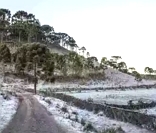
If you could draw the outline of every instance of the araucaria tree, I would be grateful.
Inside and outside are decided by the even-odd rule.
[[[28,72],[32,70],[34,71],[34,89],[36,94],[37,75],[37,70],[40,69],[44,71],[45,73],[44,77],[48,79],[50,79],[50,76],[53,76],[53,71],[54,63],[51,63],[51,55],[49,50],[45,45],[37,44],[39,43],[36,43],[32,44],[28,44],[22,45],[22,46],[18,48],[17,52],[15,53],[16,55],[16,68],[17,72],[21,73]],[[48,64],[49,63],[51,64]]]

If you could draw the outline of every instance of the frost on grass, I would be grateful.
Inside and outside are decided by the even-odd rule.
[[[49,88],[54,89],[59,88],[57,89],[72,88],[80,89],[83,88],[90,88],[88,89],[96,88],[100,88],[113,87],[117,87],[124,86],[126,87],[142,85],[152,85],[156,83],[156,81],[152,80],[146,80],[144,79],[140,82],[136,81],[134,76],[129,75],[118,71],[111,68],[107,68],[109,69],[105,70],[105,80],[96,80],[82,81],[84,80],[77,82],[73,82],[61,83],[56,81],[54,84],[44,84],[44,82],[41,82],[39,83],[37,88],[40,90],[41,89],[45,89]]]
[[[14,99],[16,98],[10,96],[10,99],[6,100],[6,98],[5,100],[1,94],[0,97],[0,132],[6,127],[12,118],[14,114],[15,114],[17,109],[18,103],[17,99]]]
[[[95,103],[97,103],[102,104],[106,102],[106,103],[111,104],[123,105],[127,105],[129,100],[132,100],[137,101],[141,99],[147,102],[150,101],[155,101],[156,103],[156,89],[154,88],[152,89],[145,89],[129,90],[127,89],[126,91],[118,90],[114,90],[98,91],[99,92],[91,91],[81,91],[81,93],[72,93],[66,92],[67,95],[70,95],[83,100],[87,100],[88,98],[92,98]]]
[[[120,128],[126,133],[150,133],[150,131],[145,130],[147,129],[142,129],[138,127],[131,124],[113,120],[107,117],[102,113],[104,112],[100,112],[97,114],[93,114],[95,113],[91,112],[77,108],[77,107],[72,106],[72,104],[67,103],[63,101],[59,100],[55,98],[45,98],[40,96],[36,96],[36,97],[39,101],[42,104],[46,107],[49,112],[51,112],[57,122],[62,125],[68,129],[69,129],[69,133],[74,133],[72,132],[78,133],[82,133],[87,132],[84,130],[89,128],[89,132],[95,132],[95,130],[99,132],[105,131],[113,129],[115,130]],[[45,102],[47,101],[51,100],[50,101],[52,102]],[[88,125],[90,126],[87,126]]]

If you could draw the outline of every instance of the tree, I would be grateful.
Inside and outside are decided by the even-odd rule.
[[[5,65],[6,63],[10,63],[11,61],[11,54],[9,49],[5,44],[1,44],[0,47],[0,62],[2,62],[3,70],[3,76],[5,79]]]
[[[74,48],[77,47],[78,47],[75,40],[71,37],[69,37],[68,44],[70,47],[72,52],[73,50],[74,52]]]
[[[144,72],[147,73],[151,74],[155,71],[153,69],[149,67],[145,67]]]
[[[131,73],[136,70],[135,69],[134,67],[129,67],[129,69],[131,72]]]
[[[1,8],[0,11],[0,26],[1,40],[1,44],[3,42],[3,38],[4,34],[8,29],[10,22],[9,23],[11,15],[11,14],[10,10]]]
[[[117,61],[116,61],[112,59],[111,59],[107,61],[108,66],[109,66],[115,69],[118,69],[118,66]]]
[[[25,25],[26,23],[25,22],[27,21],[28,13],[25,11],[17,11],[12,17],[12,29],[13,29],[18,32],[18,39],[19,37],[18,41],[20,42],[21,41],[21,37],[22,31],[25,31]]]
[[[62,72],[65,77],[67,74],[67,65],[70,65],[66,63],[68,62],[67,55],[61,55],[55,54],[53,59],[56,63],[56,68]]]
[[[132,73],[135,77],[135,80],[138,81],[142,81],[142,77],[141,76],[137,71],[133,71]]]
[[[109,65],[115,69],[116,69],[120,68],[118,67],[118,63],[117,63],[119,59],[122,59],[121,56],[111,56],[111,58],[109,62]]]
[[[114,59],[112,60],[116,62],[120,59],[122,59],[121,56],[111,56],[112,59]]]
[[[45,36],[49,35],[54,32],[54,28],[48,25],[42,25],[41,28],[42,32],[46,35]]]
[[[39,19],[38,21],[35,17],[35,15],[34,15],[30,13],[30,14],[27,15],[27,21],[25,23],[26,31],[28,39],[27,39],[29,44],[31,38],[32,37],[37,34],[38,30],[38,27],[40,27],[40,24]]]
[[[100,64],[100,68],[104,70],[107,69],[108,61],[106,57],[102,57]]]
[[[84,46],[79,49],[82,51],[84,57],[84,51],[85,53],[86,49]]]
[[[34,71],[34,91],[36,95],[36,91],[37,81],[36,71],[37,69],[37,65],[39,61],[39,56],[37,55],[33,57]]]
[[[51,56],[49,49],[44,45],[42,45],[38,43],[34,43],[32,44],[26,44],[19,47],[16,53],[17,57],[16,58],[16,71],[17,69],[20,73],[22,71],[24,74],[24,70],[29,70],[27,71],[33,70],[34,72],[34,89],[36,94],[37,77],[37,70],[38,68],[42,68],[46,66],[46,70],[48,69],[49,70],[53,70],[49,68],[51,66],[46,65],[48,60],[52,57]],[[44,74],[47,76],[48,76],[50,75],[46,75],[47,73]],[[48,72],[47,71],[44,70],[44,72]],[[47,77],[44,78],[47,79]]]
[[[94,58],[90,57],[88,57],[87,60],[87,67],[90,69],[94,69]]]
[[[52,41],[57,40],[58,37],[54,35],[54,28],[52,26],[48,25],[42,25],[41,27],[41,31],[43,35],[42,40],[46,41],[47,42],[54,42]]]
[[[120,70],[127,69],[127,66],[125,62],[121,62],[119,63],[118,64],[118,69]]]
[[[75,50],[77,53],[77,49],[80,47],[76,44],[75,45]]]
[[[47,82],[54,82],[54,71],[55,65],[53,59],[54,58],[48,58],[50,59],[46,60],[45,64],[44,62],[43,70],[45,74],[45,78]]]
[[[90,53],[88,51],[86,55],[88,59],[89,56],[90,58]]]

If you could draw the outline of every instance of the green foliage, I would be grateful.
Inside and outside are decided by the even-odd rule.
[[[145,67],[145,70],[144,68],[145,73],[149,73],[150,74],[154,73],[154,70],[153,69],[149,67]]]
[[[11,62],[11,54],[9,48],[4,44],[0,44],[0,61],[4,63],[7,63]]]
[[[87,122],[84,127],[84,131],[93,131],[94,129],[94,128],[91,123]]]
[[[142,78],[140,74],[136,71],[134,71],[131,73],[135,76],[135,80],[140,81],[142,80]]]
[[[13,61],[15,61],[16,65],[16,69],[19,73],[21,70],[25,70],[29,71],[33,69],[33,64],[36,63],[38,67],[43,67],[43,64],[47,62],[47,60],[50,56],[50,52],[48,48],[44,45],[38,44],[39,43],[36,43],[32,44],[27,44],[20,46],[17,50],[15,54],[14,52]]]

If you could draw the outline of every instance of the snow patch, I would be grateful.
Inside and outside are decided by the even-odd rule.
[[[12,99],[8,100],[5,100],[0,94],[0,132],[5,128],[13,117],[13,116],[16,112],[18,106],[18,102],[16,98],[12,97],[9,97]]]
[[[71,133],[73,132],[78,133],[83,133],[83,127],[80,123],[73,121],[69,120],[69,113],[73,119],[72,111],[73,112],[77,112],[78,119],[79,121],[83,119],[82,118],[86,121],[91,123],[98,131],[100,131],[112,128],[116,128],[120,127],[127,133],[150,133],[152,132],[145,130],[147,129],[142,129],[131,124],[118,121],[107,118],[103,113],[102,115],[104,116],[101,116],[100,112],[99,114],[95,114],[92,112],[91,112],[74,107],[65,102],[55,98],[46,98],[39,96],[36,95],[35,97],[39,100],[39,102],[45,106],[48,110],[50,112],[51,112],[54,117],[56,121],[62,125],[67,126]],[[66,107],[68,111],[68,113],[64,113],[61,110],[62,107]],[[44,102],[48,100],[52,101],[51,102],[51,104],[49,104],[46,102]]]

